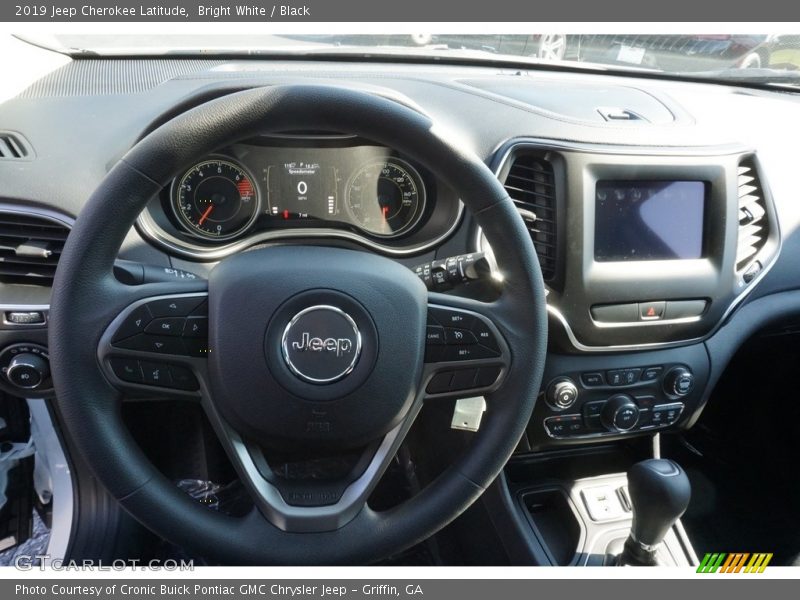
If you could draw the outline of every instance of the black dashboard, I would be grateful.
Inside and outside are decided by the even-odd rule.
[[[728,340],[742,341],[755,329],[781,314],[800,313],[800,305],[788,299],[781,311],[756,317],[741,308],[800,289],[796,148],[784,129],[797,120],[797,95],[705,84],[591,74],[522,71],[480,67],[339,63],[235,61],[165,59],[148,61],[75,60],[0,107],[0,132],[29,145],[25,156],[0,160],[0,238],[6,242],[0,272],[3,319],[0,330],[0,365],[20,343],[43,351],[51,280],[58,248],[85,201],[113,163],[158,124],[209,99],[253,86],[308,81],[334,83],[383,95],[421,111],[493,167],[529,228],[547,285],[550,347],[542,396],[529,427],[528,448],[533,449],[693,425],[737,345]],[[411,268],[424,264],[446,268],[447,257],[491,250],[457,196],[434,175],[435,165],[416,164],[395,151],[342,132],[291,132],[234,143],[190,166],[150,201],[122,249],[119,258],[204,277],[224,257],[266,244],[327,244],[386,254]],[[17,243],[35,228],[47,252],[26,256]],[[608,107],[628,111],[635,120],[608,120]],[[97,75],[92,90],[80,85],[89,71]],[[42,314],[26,323],[20,313]],[[0,385],[19,394],[6,377]]]

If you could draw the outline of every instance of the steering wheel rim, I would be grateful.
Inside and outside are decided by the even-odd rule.
[[[139,142],[111,170],[88,201],[66,243],[55,278],[49,328],[49,346],[58,410],[75,444],[100,481],[129,513],[162,537],[214,559],[235,564],[322,564],[371,562],[427,538],[462,513],[497,476],[515,448],[531,416],[541,382],[546,348],[547,323],[544,285],[532,241],[510,198],[492,172],[472,153],[455,145],[428,117],[393,100],[369,93],[328,85],[296,85],[252,89],[219,98],[175,117]],[[489,318],[511,350],[501,388],[487,397],[488,411],[467,452],[421,492],[394,509],[377,514],[364,503],[341,527],[304,534],[280,529],[257,509],[238,519],[208,510],[177,488],[150,463],[120,420],[121,394],[98,365],[98,348],[109,326],[134,301],[161,295],[205,291],[205,282],[124,286],[113,277],[113,264],[123,240],[146,203],[188,165],[219,148],[254,135],[294,130],[346,131],[393,148],[427,166],[458,193],[485,233],[504,276],[502,296],[491,304],[429,293],[428,302],[469,310]]]

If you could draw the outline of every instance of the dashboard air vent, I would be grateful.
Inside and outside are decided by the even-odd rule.
[[[70,230],[66,225],[42,216],[12,212],[0,212],[0,283],[25,283],[39,285],[51,285],[58,261]]]
[[[767,240],[768,234],[768,226],[764,194],[758,178],[758,174],[753,160],[748,158],[740,163],[738,171],[738,241],[736,261],[736,271],[743,269],[757,252],[763,247]]]
[[[19,135],[7,132],[0,131],[0,160],[15,159],[24,159],[29,157],[32,153],[26,140]]]
[[[557,263],[555,175],[552,164],[543,158],[533,154],[518,154],[514,160],[504,182],[506,190],[516,205],[529,231],[537,253],[544,279],[551,280],[555,276]]]

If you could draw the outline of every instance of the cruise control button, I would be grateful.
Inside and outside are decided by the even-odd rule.
[[[115,333],[112,339],[113,344],[121,340],[143,332],[145,328],[151,321],[152,317],[147,305],[142,305],[133,310],[124,320]]]
[[[182,335],[187,338],[208,338],[208,317],[189,317],[185,319],[185,326],[184,324]]]
[[[473,319],[471,315],[457,311],[434,307],[429,309],[429,316],[432,316],[435,321],[442,326],[466,329],[470,329]]]
[[[476,318],[473,321],[470,329],[480,344],[499,352],[499,344],[494,334],[487,324],[481,319]]]
[[[187,316],[205,301],[205,297],[179,297],[177,298],[169,298],[148,302],[147,305],[154,318],[164,317]]]
[[[199,385],[196,378],[190,369],[175,365],[171,365],[168,367],[171,378],[171,387],[178,389],[190,391],[195,391],[199,389]]]
[[[143,380],[143,375],[138,361],[134,359],[118,358],[111,358],[109,363],[113,372],[120,380],[133,383],[141,383]]]
[[[185,321],[185,319],[180,317],[155,318],[145,329],[146,333],[151,334],[171,336],[180,336],[183,332]]]
[[[442,350],[442,356],[441,360],[448,361],[469,360],[491,358],[499,356],[497,352],[477,344],[466,346],[457,346],[453,345],[445,346]]]
[[[657,301],[653,302],[649,302],[639,303],[639,316],[640,320],[659,320],[663,318],[665,310],[666,302],[664,301]]]
[[[475,335],[470,331],[465,329],[445,328],[445,343],[449,345],[467,345],[476,344],[477,342]]]
[[[171,386],[172,382],[171,375],[169,371],[169,367],[163,364],[144,361],[140,361],[145,384],[166,387]]]

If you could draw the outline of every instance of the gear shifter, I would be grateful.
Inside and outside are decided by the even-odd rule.
[[[636,463],[627,472],[629,496],[632,504],[633,518],[631,530],[618,561],[619,565],[656,565],[656,550],[672,526],[688,507],[691,491],[689,479],[681,467],[673,461],[664,459],[651,459]]]

